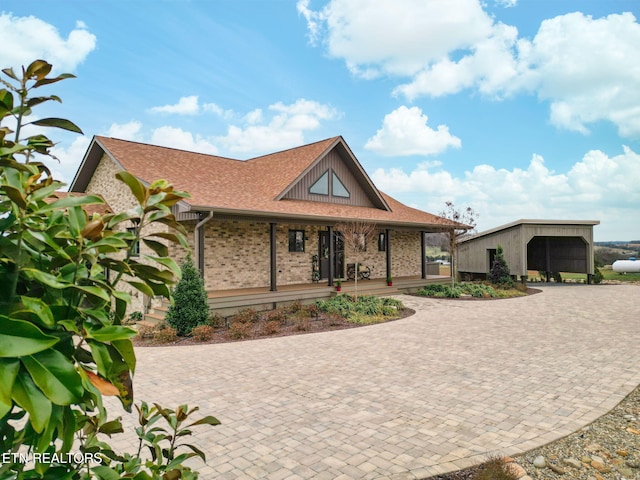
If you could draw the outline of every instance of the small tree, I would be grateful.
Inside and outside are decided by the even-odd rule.
[[[359,266],[362,255],[366,250],[366,244],[373,241],[376,231],[376,227],[374,223],[362,221],[352,221],[336,225],[335,230],[343,235],[345,255],[348,254],[355,262],[355,289],[354,294],[356,301],[358,295],[357,290],[359,271]]]
[[[170,307],[166,316],[166,322],[171,326],[177,330],[178,335],[183,336],[188,335],[194,327],[209,323],[210,313],[207,301],[207,295],[202,277],[193,264],[190,254],[181,265],[182,276],[173,293],[174,302]]]
[[[496,253],[490,273],[490,281],[494,284],[504,286],[513,286],[514,283],[507,263],[504,258],[502,246],[498,245]]]
[[[471,207],[467,207],[464,211],[457,210],[453,202],[447,200],[445,209],[438,214],[444,218],[456,222],[458,226],[449,227],[447,231],[449,247],[450,257],[452,285],[454,284],[457,276],[457,247],[459,240],[465,236],[470,235],[475,231],[477,214]]]

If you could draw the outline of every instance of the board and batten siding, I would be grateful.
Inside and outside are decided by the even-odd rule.
[[[461,272],[484,273],[488,273],[490,269],[488,254],[488,250],[493,249],[497,249],[498,244],[502,246],[505,260],[509,266],[511,273],[515,275],[525,275],[526,269],[526,246],[524,250],[524,256],[521,254],[522,250],[520,247],[522,241],[521,234],[521,228],[514,227],[509,229],[462,243],[458,247],[458,263],[457,270]]]
[[[343,204],[368,207],[373,207],[374,205],[360,185],[356,177],[350,169],[345,163],[338,152],[334,151],[330,152],[314,166],[307,173],[283,198],[329,203]],[[350,194],[348,198],[324,195],[313,194],[309,192],[310,188],[320,177],[329,168],[333,170]],[[331,176],[328,181],[331,182]]]

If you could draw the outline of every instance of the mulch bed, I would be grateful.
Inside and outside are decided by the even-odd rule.
[[[320,315],[318,318],[310,318],[308,322],[304,323],[304,328],[292,321],[284,325],[280,326],[278,332],[269,334],[264,331],[264,321],[254,322],[251,334],[245,338],[239,339],[232,336],[227,328],[221,328],[215,329],[212,339],[204,341],[199,341],[191,337],[179,337],[177,341],[169,343],[158,343],[151,339],[143,339],[136,337],[133,340],[134,345],[140,347],[171,346],[180,346],[225,343],[288,336],[364,327],[368,325],[354,324],[343,318]],[[395,318],[391,318],[383,323],[409,317],[415,313],[413,309],[406,308],[401,311],[401,315]]]

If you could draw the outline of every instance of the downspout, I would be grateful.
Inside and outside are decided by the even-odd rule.
[[[213,211],[209,211],[208,215],[206,217],[196,224],[194,231],[195,262],[200,273],[204,279],[204,248],[203,233],[202,227],[209,221],[213,218]]]

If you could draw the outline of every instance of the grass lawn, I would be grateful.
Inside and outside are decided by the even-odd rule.
[[[640,273],[633,273],[623,274],[612,271],[614,270],[601,268],[600,270],[605,280],[613,280],[623,282],[636,282],[640,281]],[[587,278],[587,274],[569,273],[561,272],[561,275],[564,280],[574,280],[578,282],[583,281],[586,283]],[[540,278],[538,271],[529,271],[528,274],[530,279],[535,278]]]

